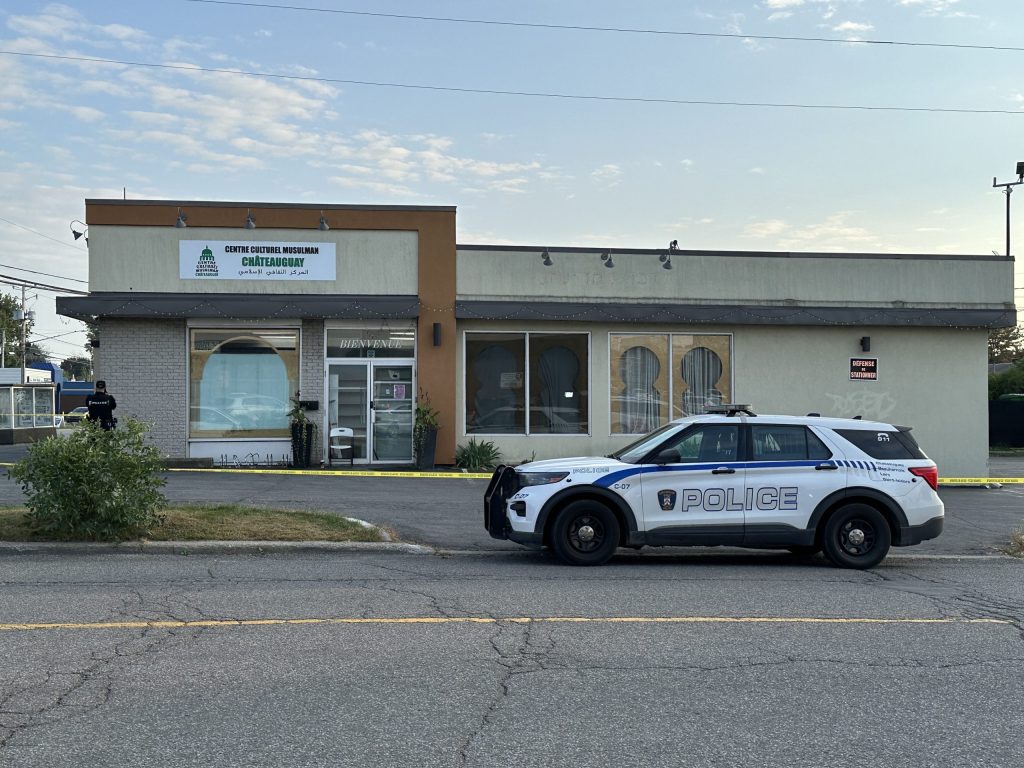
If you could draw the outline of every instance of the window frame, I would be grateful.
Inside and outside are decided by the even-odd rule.
[[[592,333],[587,331],[530,330],[508,329],[479,329],[475,330],[463,330],[461,343],[462,361],[461,391],[462,397],[461,419],[463,436],[470,438],[479,436],[493,438],[525,437],[546,438],[588,438],[593,436],[593,396]],[[470,431],[467,417],[469,403],[467,382],[468,370],[468,342],[471,336],[484,334],[522,335],[524,339],[524,354],[523,365],[524,381],[523,386],[524,432],[498,432]],[[580,364],[586,370],[586,386],[587,398],[586,413],[587,427],[585,431],[575,432],[530,432],[530,389],[531,385],[530,360],[530,335],[539,336],[585,336],[587,361]]]
[[[303,384],[303,367],[302,363],[303,337],[301,322],[287,322],[269,324],[241,321],[212,320],[208,322],[189,321],[186,325],[184,342],[186,363],[185,370],[185,388],[184,433],[186,442],[231,442],[246,443],[270,441],[290,442],[290,435],[272,436],[246,433],[228,436],[193,436],[191,428],[192,421],[191,417],[193,404],[199,407],[212,407],[192,402],[192,371],[191,356],[193,344],[193,331],[227,331],[257,335],[266,332],[290,331],[295,333],[297,364],[296,389],[301,391]]]
[[[608,330],[607,335],[606,390],[608,398],[607,414],[608,418],[608,436],[613,438],[628,437],[641,437],[652,432],[614,432],[615,416],[613,409],[612,379],[613,351],[612,336],[631,336],[638,337],[667,336],[668,364],[669,371],[667,377],[668,392],[666,397],[667,415],[663,423],[656,426],[657,429],[678,419],[697,414],[688,414],[676,417],[672,414],[675,404],[675,367],[678,361],[674,358],[674,339],[679,336],[702,337],[710,336],[717,337],[726,337],[728,341],[728,375],[730,398],[735,402],[735,334],[731,332],[705,332],[672,330],[624,331]]]

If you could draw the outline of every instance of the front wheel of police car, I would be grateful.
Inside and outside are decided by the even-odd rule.
[[[886,555],[891,545],[891,530],[885,517],[875,508],[866,504],[855,503],[846,505],[836,510],[825,526],[821,542],[824,551],[829,560],[841,567],[864,569],[875,567]]]
[[[551,532],[551,546],[557,556],[568,564],[585,566],[602,564],[610,558],[619,544],[620,528],[615,515],[604,505],[593,501],[581,500],[570,503],[560,510],[554,521]]]

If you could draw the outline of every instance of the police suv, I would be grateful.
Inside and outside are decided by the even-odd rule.
[[[891,546],[909,546],[941,534],[945,507],[937,494],[938,468],[921,450],[906,427],[854,419],[755,415],[745,404],[716,407],[715,413],[678,419],[609,456],[536,461],[514,467],[500,466],[493,474],[485,496],[485,524],[492,537],[532,545],[549,545],[561,560],[574,565],[597,565],[609,560],[617,547],[723,545],[757,548],[785,548],[798,553],[823,552],[837,567],[870,568],[882,561]]]

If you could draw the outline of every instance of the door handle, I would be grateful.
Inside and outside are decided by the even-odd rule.
[[[712,469],[712,474],[718,475],[719,474],[734,474],[736,469],[729,467],[719,467],[713,470]]]
[[[816,466],[815,469],[818,470],[837,470],[839,467],[835,464],[824,463]]]

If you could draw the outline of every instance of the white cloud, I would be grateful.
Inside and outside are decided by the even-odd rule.
[[[766,172],[764,168],[760,167],[752,167],[749,171],[749,173],[759,175],[764,175]]]
[[[861,23],[849,21],[846,21],[832,27],[833,31],[841,33],[859,33],[869,31],[874,29],[873,25],[866,23]]]
[[[605,164],[592,171],[590,175],[592,180],[597,183],[606,187],[612,187],[618,184],[623,174],[622,170],[618,165],[612,164]]]
[[[951,9],[958,4],[959,0],[898,0],[898,4],[905,7],[920,8],[923,15],[929,16],[933,16],[945,14],[952,17],[964,17],[968,15],[959,12],[947,13]]]
[[[847,220],[852,216],[852,212],[846,211],[830,215],[821,223],[797,226],[783,220],[775,219],[752,223],[745,228],[743,237],[757,239],[773,239],[773,247],[784,250],[844,252],[854,250],[886,251],[886,243],[877,235],[862,227],[849,224]]]
[[[65,42],[82,42],[101,47],[105,47],[112,43],[118,43],[129,48],[137,48],[148,40],[149,36],[141,30],[121,24],[100,25],[88,23],[80,12],[69,6],[55,3],[46,5],[37,16],[10,16],[6,25],[15,32],[41,38],[50,38]]]

